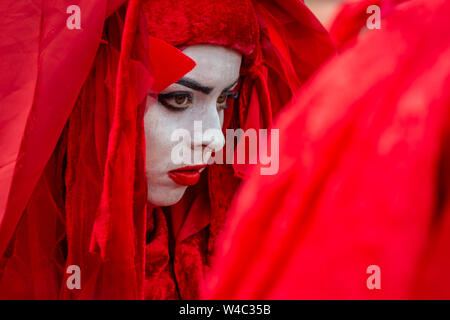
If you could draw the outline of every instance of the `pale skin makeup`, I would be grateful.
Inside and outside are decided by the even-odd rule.
[[[196,62],[196,66],[179,81],[171,85],[159,94],[157,98],[150,95],[147,98],[147,107],[144,119],[146,146],[146,170],[148,189],[148,201],[157,206],[169,206],[179,202],[188,187],[186,184],[193,184],[192,177],[180,175],[178,176],[170,174],[187,166],[193,166],[200,165],[198,172],[203,171],[208,159],[202,156],[201,162],[195,163],[194,157],[190,163],[175,164],[171,156],[173,148],[180,142],[171,141],[171,136],[174,131],[181,128],[190,132],[192,137],[194,136],[194,121],[201,121],[203,131],[214,128],[221,135],[220,139],[211,140],[205,137],[197,141],[192,141],[186,146],[196,152],[215,151],[222,149],[225,141],[222,132],[224,117],[224,111],[227,106],[227,99],[233,96],[239,75],[242,59],[242,55],[236,51],[224,47],[212,45],[196,45],[185,48],[182,52]]]

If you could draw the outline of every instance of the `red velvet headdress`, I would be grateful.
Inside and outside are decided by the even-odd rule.
[[[258,37],[258,23],[254,8],[250,0],[224,0],[220,1],[200,0],[158,0],[154,1],[146,1],[143,6],[148,25],[149,34],[177,47],[183,47],[196,44],[213,44],[233,48],[247,55],[251,54],[257,45]]]

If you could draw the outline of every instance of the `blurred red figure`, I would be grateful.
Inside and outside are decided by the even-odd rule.
[[[254,176],[244,185],[232,207],[228,230],[224,233],[216,263],[217,269],[212,272],[205,297],[217,299],[377,299],[450,298],[450,193],[450,39],[444,35],[450,34],[450,2],[438,0],[417,0],[405,3],[386,19],[381,30],[366,33],[358,44],[329,63],[304,88],[288,109],[284,110],[275,125],[280,127],[280,172],[274,176]]]

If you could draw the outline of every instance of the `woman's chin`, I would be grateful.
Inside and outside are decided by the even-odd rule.
[[[161,207],[171,206],[179,202],[183,196],[187,188],[188,187],[181,186],[174,188],[164,188],[158,187],[154,190],[149,186],[148,194],[147,199],[150,203],[156,206]]]

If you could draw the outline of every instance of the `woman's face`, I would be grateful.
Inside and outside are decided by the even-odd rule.
[[[148,190],[148,201],[157,206],[171,206],[180,200],[188,186],[193,185],[198,182],[200,175],[209,159],[211,151],[218,151],[223,147],[224,143],[222,128],[227,99],[232,95],[238,80],[242,56],[235,51],[224,47],[211,45],[194,45],[186,48],[183,52],[196,62],[196,67],[179,81],[173,84],[159,94],[158,98],[147,96],[147,109],[144,119],[146,142],[146,167]],[[180,144],[187,150],[192,152],[189,160],[179,163],[179,158],[175,160],[173,155],[174,148],[179,148]],[[173,132],[180,132],[181,128],[185,134],[189,133],[191,139],[174,139]],[[214,130],[217,134],[213,137],[209,135],[198,135],[199,123],[203,132]],[[194,121],[198,127],[194,136]]]

